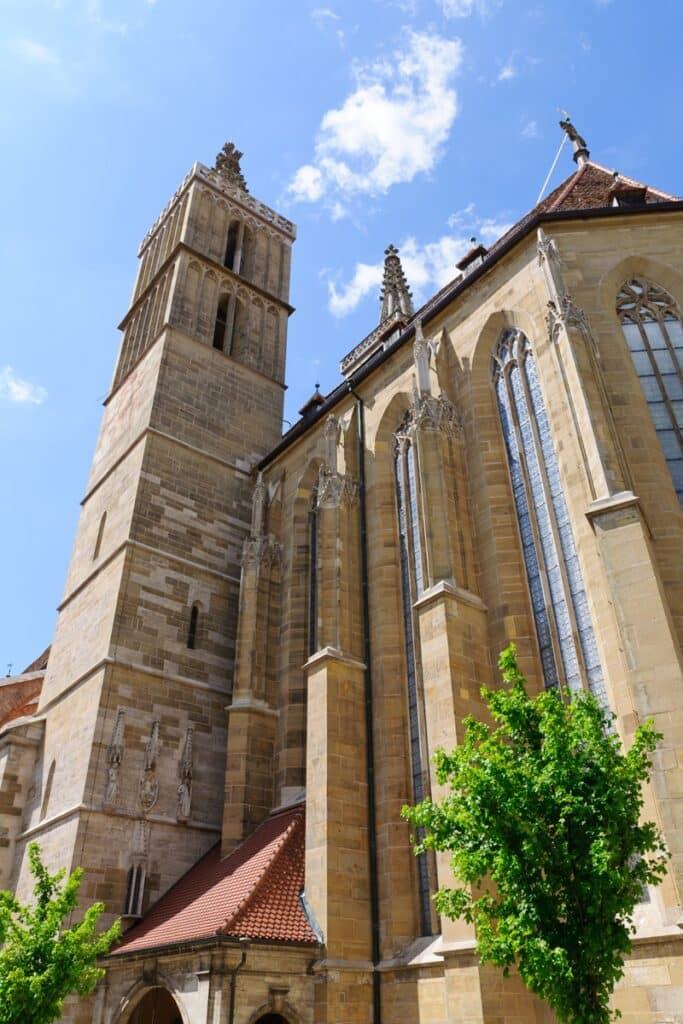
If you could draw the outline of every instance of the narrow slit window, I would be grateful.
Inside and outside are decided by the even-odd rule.
[[[198,607],[195,603],[192,607],[190,614],[190,619],[187,638],[187,645],[188,649],[195,649],[197,640],[197,636],[199,613]]]
[[[93,555],[93,560],[97,559],[100,553],[105,527],[106,523],[107,513],[105,510],[100,519]]]
[[[318,648],[318,609],[317,590],[318,586],[317,571],[318,549],[318,521],[317,488],[314,488],[311,498],[311,503],[309,515],[309,574],[308,627],[308,655],[314,654]]]
[[[124,916],[130,916],[137,917],[141,916],[142,912],[145,878],[145,867],[141,864],[136,864],[130,867],[127,877],[126,894],[123,912]]]
[[[231,270],[235,270],[235,260],[237,248],[238,230],[239,225],[234,220],[230,225],[228,232],[224,263],[227,268]]]
[[[223,351],[224,350],[228,313],[229,296],[225,295],[220,299],[217,311],[214,329],[213,342],[213,348]]]
[[[673,298],[663,289],[643,279],[631,279],[624,284],[617,297],[617,311],[631,356],[679,501],[683,506],[683,323]]]

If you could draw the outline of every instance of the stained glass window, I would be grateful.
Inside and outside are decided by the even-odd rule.
[[[680,314],[672,297],[661,288],[643,279],[631,279],[624,284],[617,297],[617,310],[631,355],[679,500],[683,506],[683,327]]]
[[[504,332],[494,354],[493,375],[529,587],[546,687],[565,686],[569,691],[581,689],[585,680],[593,693],[605,704],[606,700],[601,667],[573,535],[559,475],[559,470],[530,343],[524,334],[513,328]]]
[[[409,728],[413,798],[416,803],[425,797],[418,688],[418,671],[415,647],[415,635],[416,625],[413,614],[413,604],[423,589],[422,553],[416,481],[415,451],[411,438],[401,430],[396,435],[395,466],[403,626],[407,680]],[[422,854],[418,859],[419,906],[422,934],[432,934],[429,871],[426,855]]]

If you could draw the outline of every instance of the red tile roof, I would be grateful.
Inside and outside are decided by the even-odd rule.
[[[0,728],[17,719],[34,715],[37,709],[45,672],[40,671],[11,677],[0,680]]]
[[[302,804],[271,815],[235,852],[221,860],[219,843],[175,884],[126,935],[112,955],[134,952],[171,944],[207,938],[217,934],[283,942],[314,943],[318,942],[299,897],[304,885],[304,810]]]
[[[599,209],[612,206],[611,191],[615,182],[613,171],[589,159],[523,217],[490,248],[489,255],[497,249],[513,234],[539,214],[560,211]],[[646,204],[671,201],[675,201],[680,198],[657,189],[644,185],[620,174],[619,181],[630,186],[646,188]]]

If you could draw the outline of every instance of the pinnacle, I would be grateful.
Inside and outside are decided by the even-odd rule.
[[[241,169],[240,163],[243,153],[236,148],[234,142],[226,142],[216,157],[214,168],[227,182],[248,193],[247,184]]]
[[[407,318],[414,314],[414,310],[411,293],[406,280],[399,256],[399,250],[391,243],[385,250],[384,273],[380,297],[381,303],[380,324],[398,312]]]

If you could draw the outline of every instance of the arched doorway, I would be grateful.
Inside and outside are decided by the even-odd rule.
[[[149,990],[137,1006],[127,1024],[182,1024],[182,1017],[175,1001],[166,988],[156,987]]]
[[[259,1018],[256,1024],[289,1024],[289,1022],[281,1015],[277,1013],[269,1013]]]

